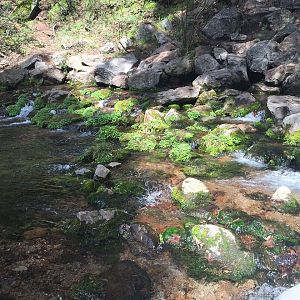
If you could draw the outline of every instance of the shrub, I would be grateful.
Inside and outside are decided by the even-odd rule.
[[[21,110],[26,104],[28,100],[26,94],[24,94],[19,96],[17,101],[16,104],[8,106],[6,109],[7,112],[10,117],[14,117],[20,114]]]
[[[184,162],[189,161],[192,157],[192,150],[191,146],[187,143],[177,143],[179,144],[175,144],[170,151],[169,156],[172,161],[177,162]]]
[[[124,114],[125,113],[130,113],[136,104],[138,103],[136,99],[125,99],[127,100],[123,100],[116,102],[116,103],[114,107],[116,113]]]
[[[110,139],[117,140],[120,138],[121,134],[121,133],[117,128],[116,126],[108,125],[101,127],[97,134],[97,139],[100,140],[108,140]]]
[[[298,146],[300,145],[300,131],[298,131],[292,134],[287,134],[284,138],[284,143],[285,145]]]

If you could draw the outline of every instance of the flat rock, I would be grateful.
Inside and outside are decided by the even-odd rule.
[[[195,194],[201,192],[208,193],[209,191],[208,189],[203,182],[197,179],[193,178],[186,178],[182,183],[182,190],[183,194],[187,195],[193,193],[191,194]]]
[[[112,219],[115,215],[115,210],[111,210],[102,209],[95,211],[82,211],[78,212],[76,216],[79,220],[81,222],[83,222],[87,224],[94,224],[101,221],[108,221]]]
[[[209,54],[205,54],[195,58],[195,73],[198,75],[200,75],[220,68],[220,66],[218,62]],[[226,56],[227,58],[227,55]]]
[[[272,196],[272,200],[280,202],[286,202],[290,200],[292,196],[292,192],[291,191],[288,187],[282,186],[280,186]]]
[[[283,126],[286,130],[287,131],[291,134],[296,133],[294,132],[300,131],[300,113],[298,113],[290,115],[283,119]]]
[[[159,70],[153,69],[145,69],[140,70],[136,70],[130,74],[128,80],[128,84],[129,88],[140,90],[146,89],[150,89],[155,87],[159,84],[162,73],[162,71],[158,69]]]
[[[200,91],[200,87],[195,87],[188,86],[184,87],[180,87],[175,89],[171,89],[167,91],[160,92],[150,95],[149,97],[158,103],[164,105],[174,103],[179,103],[183,104],[191,101],[192,100],[196,100],[198,96]]]
[[[98,164],[94,174],[94,179],[97,180],[104,179],[109,175],[110,171],[111,170],[107,169],[104,165]]]

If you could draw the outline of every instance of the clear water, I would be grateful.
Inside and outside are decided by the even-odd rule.
[[[24,226],[29,222],[39,222],[39,220],[57,215],[57,211],[54,212],[54,207],[61,210],[62,214],[67,213],[71,208],[78,190],[79,183],[73,182],[68,185],[68,179],[61,180],[56,176],[61,176],[59,169],[63,169],[64,173],[69,171],[68,167],[60,167],[70,165],[74,160],[77,154],[81,153],[91,140],[87,137],[80,137],[78,133],[62,132],[50,131],[29,126],[14,126],[12,127],[0,127],[0,229],[4,230],[7,226],[19,227]]]

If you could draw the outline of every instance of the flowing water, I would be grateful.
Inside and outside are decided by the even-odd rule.
[[[28,222],[32,223],[39,222],[42,218],[54,217],[56,214],[55,209],[61,208],[65,212],[64,205],[72,200],[74,196],[74,188],[76,191],[76,182],[74,182],[75,187],[67,187],[63,184],[59,184],[57,177],[61,171],[68,172],[70,168],[69,164],[73,162],[76,155],[82,152],[89,142],[89,137],[83,137],[75,132],[66,132],[52,131],[36,128],[32,126],[14,126],[11,119],[4,121],[11,126],[0,127],[0,225],[17,227],[21,226],[25,226]],[[29,107],[26,107],[26,114],[30,111]],[[24,118],[25,112],[25,108],[22,112]],[[27,122],[23,119],[18,122]]]

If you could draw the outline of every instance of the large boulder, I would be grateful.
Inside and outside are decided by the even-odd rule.
[[[115,210],[111,210],[99,209],[101,210],[93,211],[82,211],[78,212],[76,216],[80,222],[83,222],[87,224],[94,224],[99,222],[108,221],[114,218],[115,214]]]
[[[296,133],[294,132],[300,131],[300,113],[296,113],[288,116],[283,119],[283,127],[291,134]]]
[[[219,88],[217,87],[228,88],[236,88],[238,89],[247,87],[249,84],[248,78],[245,78],[245,75],[244,70],[240,69],[236,69],[224,68],[223,69],[215,70],[204,74],[197,77],[193,82],[193,86],[198,87]]]
[[[195,73],[198,75],[200,75],[220,68],[220,66],[218,62],[209,54],[204,54],[195,58],[195,63],[194,61],[195,67]],[[220,56],[219,54],[218,58]]]
[[[196,100],[198,96],[200,91],[200,87],[195,87],[187,86],[185,87],[180,87],[175,89],[171,89],[166,91],[156,93],[151,95],[150,97],[155,101],[160,104],[165,105],[173,103],[178,103],[182,104]]]
[[[278,43],[274,41],[269,40],[265,40],[257,43],[252,46],[247,52],[246,59],[247,57],[247,64],[251,71],[260,73],[264,73],[269,67],[271,63],[274,52],[276,52],[278,45]]]
[[[167,63],[164,69],[164,71],[167,75],[172,76],[180,76],[187,75],[193,72],[194,68],[192,61],[189,57],[185,56],[187,57],[182,57],[176,58]]]
[[[1,72],[0,73],[0,85],[10,87],[14,87],[24,80],[26,77],[28,73],[26,69],[20,68],[16,69],[8,69]]]
[[[288,116],[295,114],[300,113],[300,99],[299,97],[291,96],[268,96],[267,106],[271,113],[273,114],[277,121],[282,122],[282,120]]]
[[[129,88],[140,90],[146,89],[150,89],[155,87],[159,84],[162,73],[163,72],[159,69],[144,69],[140,70],[138,69],[129,74],[128,83]]]
[[[289,10],[285,9],[280,9],[273,12],[266,16],[269,26],[271,30],[278,31],[282,29],[287,25],[292,22],[293,22],[294,18],[292,14]]]
[[[287,77],[283,83],[282,88],[283,93],[285,94],[297,96],[300,96],[300,70],[299,70]]]
[[[265,82],[271,85],[280,85],[286,78],[288,76],[294,73],[295,72],[300,70],[300,65],[296,64],[283,64],[285,65],[281,65],[275,68],[270,69],[265,72]]]
[[[197,179],[193,178],[186,178],[182,183],[182,184],[181,188],[184,195],[195,194],[202,192],[203,193],[209,193],[209,191],[208,189],[203,182]]]
[[[223,9],[212,18],[206,25],[203,30],[203,31],[209,38],[216,39],[224,38],[229,37],[232,33],[236,33],[240,30],[242,22],[242,16],[238,9],[234,7],[229,7],[231,8],[227,8]]]
[[[247,0],[245,1],[239,1],[243,3],[240,6],[243,12],[246,14],[251,16],[265,14],[270,12],[274,10],[274,0]]]
[[[293,287],[288,289],[283,292],[277,297],[276,296],[275,300],[297,300],[299,299],[300,291],[300,284],[298,284]],[[300,3],[299,1],[299,5],[300,7]],[[289,0],[284,0],[287,1]]]
[[[114,58],[108,61],[99,64],[95,67],[94,76],[95,74],[95,79],[98,84],[102,84],[109,85],[111,84],[111,80],[117,75],[126,74],[133,68],[138,61],[134,54],[128,54],[127,55],[120,57]]]
[[[292,9],[299,9],[300,7],[300,0],[280,0],[280,6],[285,8]]]
[[[229,278],[233,280],[240,280],[241,278],[253,275],[256,269],[256,266],[253,253],[243,251],[240,249],[234,235],[228,230],[216,225],[207,224],[205,225],[195,225],[191,231],[193,240],[199,251],[204,251],[211,261],[215,261],[219,263],[221,268],[225,268],[227,270]]]

